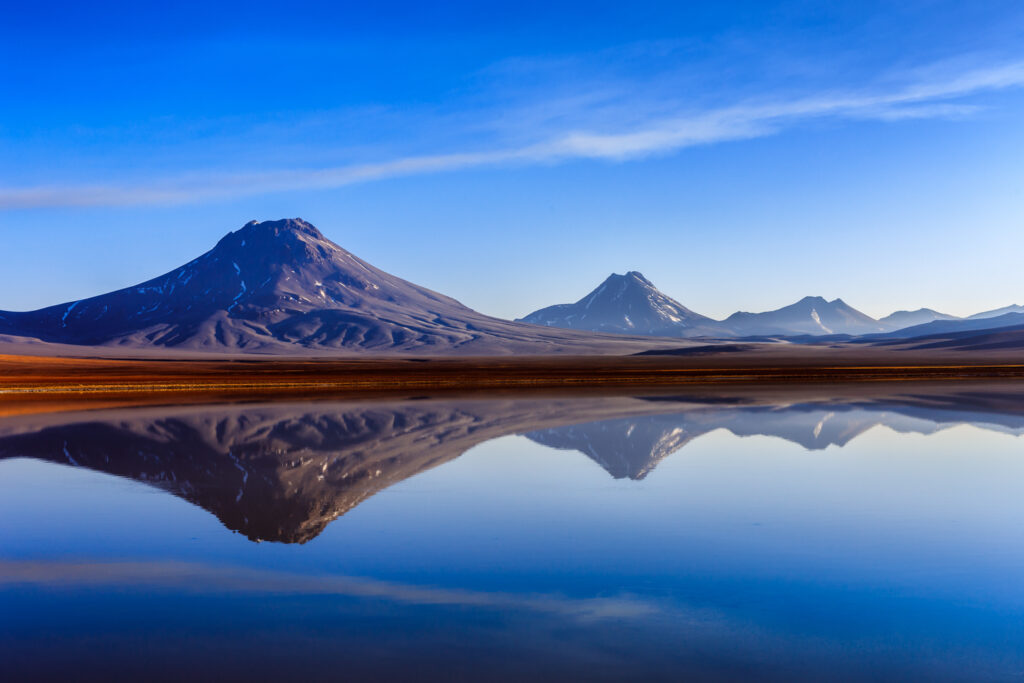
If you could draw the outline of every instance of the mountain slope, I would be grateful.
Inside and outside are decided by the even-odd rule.
[[[677,301],[663,294],[638,271],[630,271],[624,275],[612,274],[592,292],[575,303],[550,306],[523,317],[519,321],[559,328],[657,336],[682,336],[706,325],[715,323],[711,319],[690,310]]]
[[[737,336],[784,335],[812,335],[845,334],[857,335],[880,332],[885,329],[878,321],[851,307],[840,299],[828,301],[821,297],[808,296],[793,304],[776,310],[760,313],[736,312],[720,324],[722,330]]]
[[[394,351],[492,353],[617,352],[625,340],[553,330],[496,319],[479,313],[450,298],[383,272],[326,239],[315,227],[298,218],[275,221],[252,222],[222,238],[212,250],[177,269],[139,285],[100,296],[24,313],[0,312],[0,335],[30,337],[53,343],[137,347],[171,347],[191,350],[242,351],[286,353],[298,350]]]

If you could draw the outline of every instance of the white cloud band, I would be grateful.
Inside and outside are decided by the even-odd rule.
[[[977,109],[970,104],[948,102],[986,92],[1024,86],[1024,61],[927,79],[885,92],[843,92],[764,104],[746,104],[657,118],[614,131],[565,130],[551,135],[539,142],[489,151],[410,156],[379,162],[310,169],[286,169],[268,172],[211,173],[203,176],[161,179],[135,184],[110,183],[24,187],[0,187],[0,210],[64,207],[119,206],[184,204],[298,190],[322,190],[375,180],[491,166],[557,163],[577,159],[591,159],[620,161],[677,151],[689,147],[765,136],[808,119],[825,117],[888,120],[965,116]]]

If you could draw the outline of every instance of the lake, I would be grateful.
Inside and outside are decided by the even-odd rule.
[[[716,389],[598,395],[582,393],[419,396],[12,412],[0,418],[0,659],[5,680],[97,679],[196,680],[638,680],[1022,680],[1024,664],[1024,386],[998,384]]]

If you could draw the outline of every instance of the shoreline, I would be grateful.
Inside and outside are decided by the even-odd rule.
[[[302,359],[228,358],[217,360],[79,358],[0,355],[0,396],[6,401],[17,398],[106,397],[157,394],[166,396],[208,394],[229,396],[308,395],[352,392],[493,390],[641,388],[706,385],[783,385],[845,383],[1024,380],[1024,364],[1016,353],[1013,358],[980,358],[965,354],[918,357],[910,364],[906,354],[777,353],[767,352],[681,358],[671,356],[473,357]]]

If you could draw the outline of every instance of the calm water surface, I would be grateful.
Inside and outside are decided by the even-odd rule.
[[[0,418],[0,675],[3,679],[388,680],[735,680],[1024,680],[1024,391],[1003,385],[946,391],[901,388],[847,397],[749,395],[340,401],[120,409]]]

